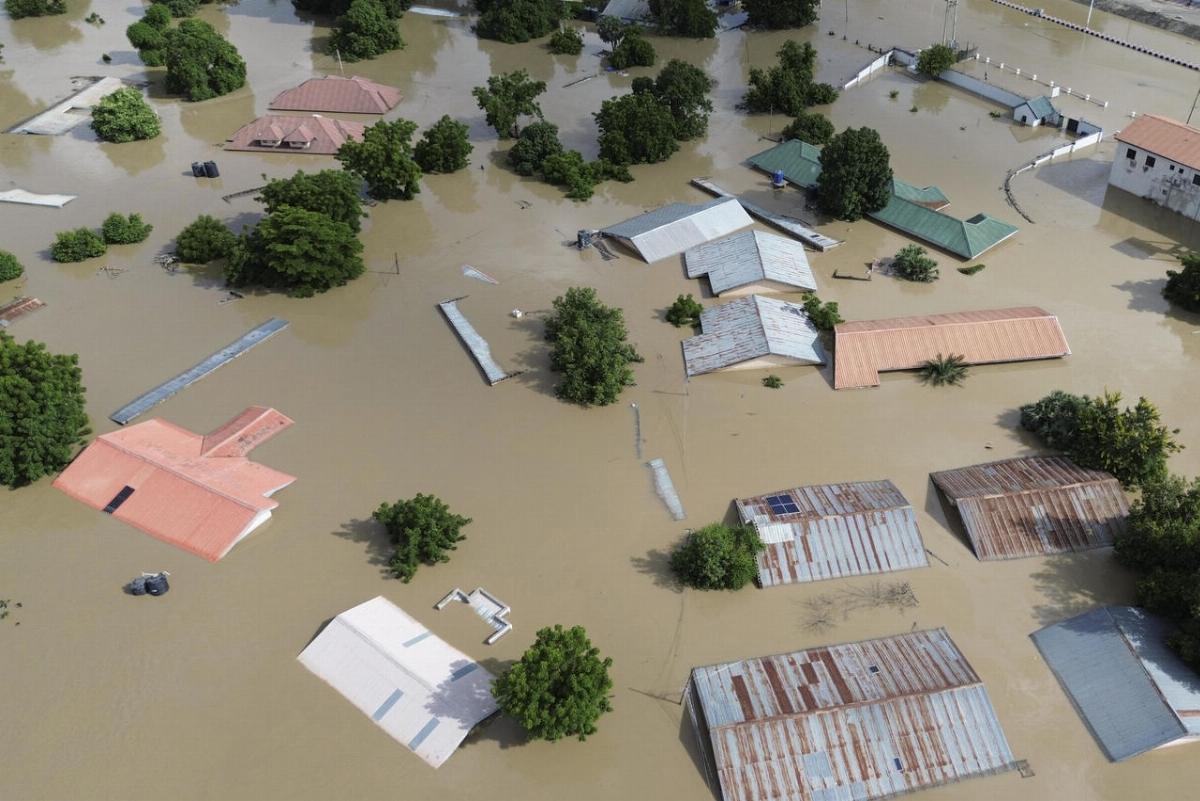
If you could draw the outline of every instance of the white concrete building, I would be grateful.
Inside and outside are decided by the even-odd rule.
[[[1200,129],[1160,116],[1146,115],[1137,118],[1116,136],[1117,148],[1109,179],[1110,184],[1140,197],[1146,198],[1192,219],[1200,219]]]

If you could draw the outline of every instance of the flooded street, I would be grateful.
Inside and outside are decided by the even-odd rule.
[[[661,62],[681,56],[717,79],[709,136],[658,165],[633,167],[636,182],[603,184],[587,204],[567,200],[560,189],[514,175],[469,91],[490,75],[523,67],[550,87],[540,103],[568,146],[596,156],[594,110],[651,68],[604,74],[591,28],[581,56],[553,56],[542,46],[477,41],[466,21],[407,14],[400,23],[406,49],[346,70],[402,89],[397,115],[427,126],[445,113],[469,123],[475,149],[468,170],[424,178],[417,200],[372,206],[362,237],[369,273],[347,286],[304,301],[261,292],[229,303],[217,271],[167,272],[151,261],[199,213],[246,225],[262,213],[252,196],[221,200],[275,177],[339,166],[331,157],[222,152],[219,145],[284,89],[339,66],[320,52],[329,31],[297,16],[288,0],[252,0],[200,10],[247,59],[247,88],[197,105],[162,96],[162,71],[143,68],[123,35],[142,9],[116,0],[72,1],[66,16],[0,22],[0,129],[5,130],[70,94],[71,76],[112,75],[148,83],[164,134],[148,143],[98,144],[86,124],[61,137],[0,135],[0,188],[79,195],[62,210],[0,204],[0,245],[27,265],[23,280],[0,286],[0,304],[20,294],[41,297],[47,308],[14,323],[9,333],[80,357],[94,433],[111,431],[110,412],[276,315],[291,327],[149,413],[204,433],[254,403],[277,408],[297,424],[254,452],[254,460],[298,477],[268,523],[214,565],[168,546],[41,483],[0,494],[0,596],[24,605],[0,625],[0,798],[7,799],[572,799],[710,799],[679,693],[691,667],[944,625],[985,683],[1014,753],[1032,768],[924,792],[929,801],[1181,798],[1200,781],[1196,748],[1169,749],[1110,765],[1028,638],[1031,631],[1102,603],[1132,603],[1132,580],[1105,551],[981,564],[929,481],[928,472],[1034,452],[1036,443],[1017,429],[1017,407],[1056,389],[1151,398],[1188,449],[1171,458],[1175,473],[1200,474],[1200,319],[1169,309],[1159,292],[1179,250],[1200,247],[1197,225],[1106,186],[1114,141],[1017,176],[1011,186],[1031,225],[1004,201],[1004,174],[1067,140],[1058,131],[1021,129],[987,115],[995,106],[957,89],[888,70],[823,109],[838,127],[868,125],[881,131],[898,178],[943,189],[957,218],[985,212],[1021,227],[969,277],[942,253],[937,283],[833,281],[832,275],[894,253],[910,240],[869,221],[820,225],[845,245],[810,258],[822,299],[837,301],[846,320],[1036,304],[1059,316],[1073,353],[1064,360],[974,368],[963,388],[930,389],[909,373],[886,373],[878,390],[833,392],[831,367],[782,369],[783,390],[763,389],[761,371],[685,379],[679,341],[691,333],[664,323],[664,310],[680,292],[702,293],[675,258],[647,265],[623,249],[615,262],[567,246],[578,229],[603,227],[667,202],[705,200],[687,181],[701,175],[778,211],[812,219],[795,190],[778,193],[742,163],[788,120],[737,113],[749,66],[766,66],[789,37],[818,46],[821,79],[840,85],[873,57],[865,45],[919,47],[942,38],[942,0],[856,0],[825,3],[820,23],[800,32],[724,32],[708,43],[653,38]],[[434,772],[296,662],[296,656],[331,616],[381,593],[494,671],[517,659],[542,625],[581,624],[613,664],[613,708],[588,742],[526,743],[512,721],[497,720]],[[676,589],[665,558],[684,531],[729,516],[731,500],[786,486],[890,478],[916,508],[931,567],[880,579],[910,582],[918,607],[855,611],[814,626],[813,599],[876,583],[866,578],[721,594]],[[1063,95],[1058,108],[1116,132],[1135,110],[1186,118],[1200,75],[980,0],[963,0],[957,35],[987,56],[1108,101],[1108,107]],[[541,322],[554,297],[582,284],[622,309],[644,362],[618,404],[585,410],[555,400]],[[391,548],[369,518],[379,503],[431,492],[474,521],[449,564],[422,567],[409,585],[383,575]],[[53,264],[47,252],[56,231],[99,224],[110,211],[139,212],[156,227],[148,240],[78,264]],[[489,388],[435,305],[462,295],[459,306],[514,378]],[[486,626],[461,605],[432,609],[451,588],[480,586],[509,603],[514,632],[485,647]],[[1097,12],[1092,26],[1199,63],[1200,43]],[[676,524],[654,492],[648,459],[664,458],[688,516]],[[141,570],[170,570],[173,592],[159,599],[130,599],[119,588]],[[1048,13],[1082,22],[1088,8],[1066,0],[1041,0]],[[995,69],[988,79],[1030,96],[1047,88]],[[193,180],[191,161],[217,160],[222,178]],[[644,460],[637,457],[631,402],[639,404]],[[462,276],[464,264],[496,277],[496,287]],[[81,20],[92,9],[108,21],[99,29]]]

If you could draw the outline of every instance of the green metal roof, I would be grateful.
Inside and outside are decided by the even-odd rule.
[[[749,158],[749,163],[760,170],[773,174],[776,170],[782,170],[787,181],[803,188],[810,188],[816,185],[817,179],[821,171],[820,158],[820,148],[799,140],[789,140]]]
[[[1043,95],[1029,100],[1028,105],[1038,119],[1045,119],[1054,116],[1058,113],[1048,97]]]
[[[937,186],[918,187],[893,177],[893,194],[901,199],[923,204],[935,204],[938,208],[949,205],[949,200]]]

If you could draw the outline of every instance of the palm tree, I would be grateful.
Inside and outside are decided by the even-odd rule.
[[[927,361],[921,369],[921,378],[923,382],[937,386],[949,385],[956,386],[961,385],[968,374],[968,367],[963,356],[959,355],[943,356],[940,352],[935,358]]]

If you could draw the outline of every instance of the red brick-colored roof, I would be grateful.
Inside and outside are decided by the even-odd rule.
[[[157,418],[103,435],[94,440],[56,480],[53,486],[97,510],[112,506],[111,515],[153,536],[212,561],[218,561],[239,541],[267,519],[278,503],[268,497],[296,480],[292,476],[250,461],[245,454],[294,422],[273,408],[254,406],[204,437]],[[116,505],[122,494],[127,496]]]
[[[1115,136],[1118,140],[1196,170],[1200,170],[1200,129],[1169,118],[1155,115],[1144,115],[1137,118]]]
[[[399,89],[357,76],[347,78],[338,76],[326,76],[308,80],[298,86],[284,91],[271,101],[269,108],[275,110],[375,114],[383,114],[395,107],[404,98]]]
[[[361,141],[366,127],[364,124],[314,115],[269,115],[259,118],[238,130],[227,142],[225,150],[280,152],[332,155],[348,140]],[[263,140],[279,141],[280,145],[270,146],[259,144]],[[308,147],[293,146],[308,142]]]

